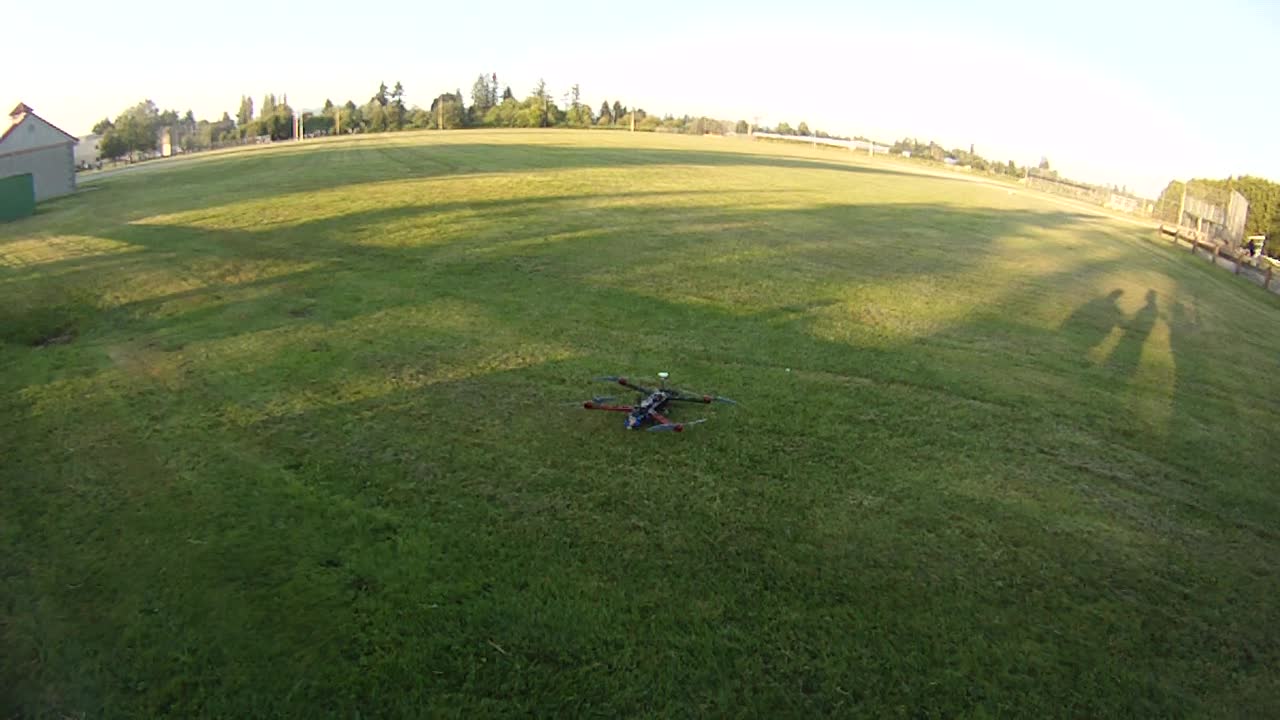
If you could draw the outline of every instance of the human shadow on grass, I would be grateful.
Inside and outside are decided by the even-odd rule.
[[[1129,317],[1118,305],[1125,291],[1117,288],[1078,307],[1059,327],[1058,331],[1080,347],[1086,348],[1083,355],[1092,356],[1097,363],[1110,366],[1120,378],[1131,376],[1138,367],[1143,349],[1160,315],[1156,291],[1147,290],[1144,306]],[[1111,349],[1104,348],[1104,344],[1117,328],[1120,332],[1119,337]]]
[[[1267,520],[1277,512],[1277,501],[1254,480],[1269,475],[1276,458],[1243,442],[1244,432],[1222,432],[1219,428],[1243,425],[1241,398],[1247,393],[1236,372],[1209,374],[1213,356],[1220,353],[1190,301],[1199,292],[1173,292],[1161,308],[1161,295],[1151,288],[1145,293],[1143,306],[1128,316],[1115,303],[1123,294],[1119,288],[1078,307],[1044,344],[1059,347],[1090,370],[1067,364],[1062,370],[1077,379],[1077,390],[1064,398],[1086,416],[1105,410],[1105,415],[1079,428],[1078,436],[1091,438],[1082,446],[1045,449],[1054,458],[1075,454],[1073,462],[1094,474],[1094,481],[1174,509],[1221,532],[1268,537]],[[1156,326],[1164,321],[1169,345],[1149,348]],[[1166,415],[1148,418],[1143,408],[1165,408]],[[1142,378],[1146,352],[1151,352],[1151,375]],[[1248,290],[1221,286],[1227,293]],[[1240,387],[1240,391],[1223,391],[1223,387]],[[1170,374],[1165,385],[1162,373]]]
[[[1156,290],[1149,289],[1145,295],[1144,305],[1129,318],[1122,323],[1123,333],[1119,342],[1106,361],[1123,376],[1130,376],[1138,369],[1144,347],[1160,315]]]
[[[1059,328],[1059,332],[1069,336],[1089,351],[1096,349],[1111,333],[1113,329],[1124,321],[1124,314],[1119,305],[1119,300],[1124,296],[1124,290],[1117,288],[1102,296],[1089,301],[1076,308]]]

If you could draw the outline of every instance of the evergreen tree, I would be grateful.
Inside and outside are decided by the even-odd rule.
[[[489,78],[486,75],[482,74],[477,77],[471,92],[472,104],[471,109],[473,114],[477,119],[481,119],[493,104],[493,95],[494,91],[489,82]]]
[[[252,97],[242,96],[239,109],[237,115],[237,124],[241,127],[247,126],[254,119],[254,106]]]

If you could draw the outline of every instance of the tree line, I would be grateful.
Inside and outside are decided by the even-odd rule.
[[[970,167],[978,171],[1018,178],[1025,177],[1030,169],[1011,160],[1003,163],[985,158],[976,152],[972,144],[968,150],[961,148],[946,149],[941,145],[933,141],[925,143],[913,138],[905,138],[894,143],[890,149],[891,153],[940,162],[951,162],[957,165]],[[1043,157],[1038,168],[1046,173],[1051,173],[1048,160]]]
[[[638,131],[698,134],[747,134],[752,129],[745,120],[729,121],[703,116],[651,115],[641,108],[630,108],[619,101],[603,101],[597,109],[583,100],[581,89],[576,83],[557,99],[541,79],[528,95],[520,100],[508,85],[501,85],[495,73],[479,74],[466,96],[461,89],[436,95],[426,107],[406,104],[404,84],[397,81],[390,88],[383,82],[367,101],[359,104],[352,100],[339,104],[327,99],[322,108],[300,112],[301,132],[306,136],[338,134],[393,132],[407,130],[485,127],[524,128],[554,127],[634,129]],[[235,116],[225,111],[219,120],[197,120],[191,111],[161,110],[148,99],[94,125],[93,132],[102,136],[99,146],[101,156],[108,159],[135,158],[156,152],[162,132],[168,130],[173,147],[185,152],[256,141],[292,139],[295,113],[286,95],[267,94],[256,108],[253,97],[241,96]],[[809,133],[806,123],[800,123],[801,131]],[[817,137],[832,137],[821,130]]]
[[[105,118],[94,125],[91,132],[101,136],[98,149],[101,157],[109,159],[135,158],[153,153],[160,145],[162,132],[168,130],[172,147],[184,152],[202,150],[261,137],[284,139],[292,136],[294,111],[285,95],[278,99],[272,93],[264,97],[260,110],[255,116],[253,99],[242,95],[236,118],[225,111],[219,120],[196,120],[192,111],[180,114],[175,110],[160,110],[154,102],[148,99],[126,109],[113,119]]]
[[[338,105],[326,98],[322,108],[300,112],[301,131],[305,136],[487,127],[520,128],[556,127],[634,129],[639,131],[696,134],[749,134],[754,128],[744,120],[730,121],[703,116],[651,115],[641,108],[629,108],[618,100],[601,102],[597,110],[583,100],[580,86],[575,84],[557,99],[542,80],[521,100],[508,85],[500,84],[496,73],[478,74],[467,96],[461,89],[436,95],[426,107],[406,104],[404,85],[398,81],[389,87],[383,82],[363,104],[350,100]],[[94,125],[93,133],[101,135],[99,155],[109,159],[145,157],[158,148],[162,131],[168,130],[173,148],[186,152],[257,141],[292,139],[295,113],[286,95],[267,94],[257,107],[252,97],[241,96],[235,116],[225,111],[219,120],[196,120],[192,111],[161,110],[148,99]],[[905,139],[893,144],[893,152],[940,161],[950,159],[975,169],[1021,177],[1027,170],[1010,161],[1005,164],[990,162],[969,150],[944,151],[940,145]],[[795,128],[786,122],[759,130],[778,134],[870,142],[867,138],[832,135],[801,121]]]
[[[99,147],[100,157],[115,159],[127,156],[132,157],[154,151],[160,141],[160,130],[168,128],[173,135],[172,140],[185,150],[190,151],[202,147],[210,147],[235,131],[236,123],[225,113],[220,121],[196,120],[191,110],[181,115],[175,110],[162,111],[150,100],[145,100],[120,113],[114,120],[104,118],[93,127],[92,132],[101,136]]]

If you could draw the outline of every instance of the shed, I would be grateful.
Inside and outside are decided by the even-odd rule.
[[[10,125],[0,138],[0,178],[24,174],[32,174],[36,202],[74,192],[76,188],[74,160],[74,149],[77,139],[35,114],[30,107],[20,102],[10,113]]]

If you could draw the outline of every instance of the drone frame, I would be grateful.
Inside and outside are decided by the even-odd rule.
[[[582,403],[583,409],[627,413],[626,428],[637,429],[650,419],[656,423],[647,430],[651,432],[683,432],[686,427],[704,422],[706,418],[683,422],[674,422],[663,411],[669,402],[686,402],[706,404],[717,402],[736,404],[733,400],[724,397],[693,393],[665,386],[666,373],[659,373],[664,383],[662,387],[652,388],[637,384],[622,376],[608,376],[597,378],[597,380],[616,383],[638,393],[643,397],[638,405],[616,405],[605,402],[613,398],[596,398]]]

